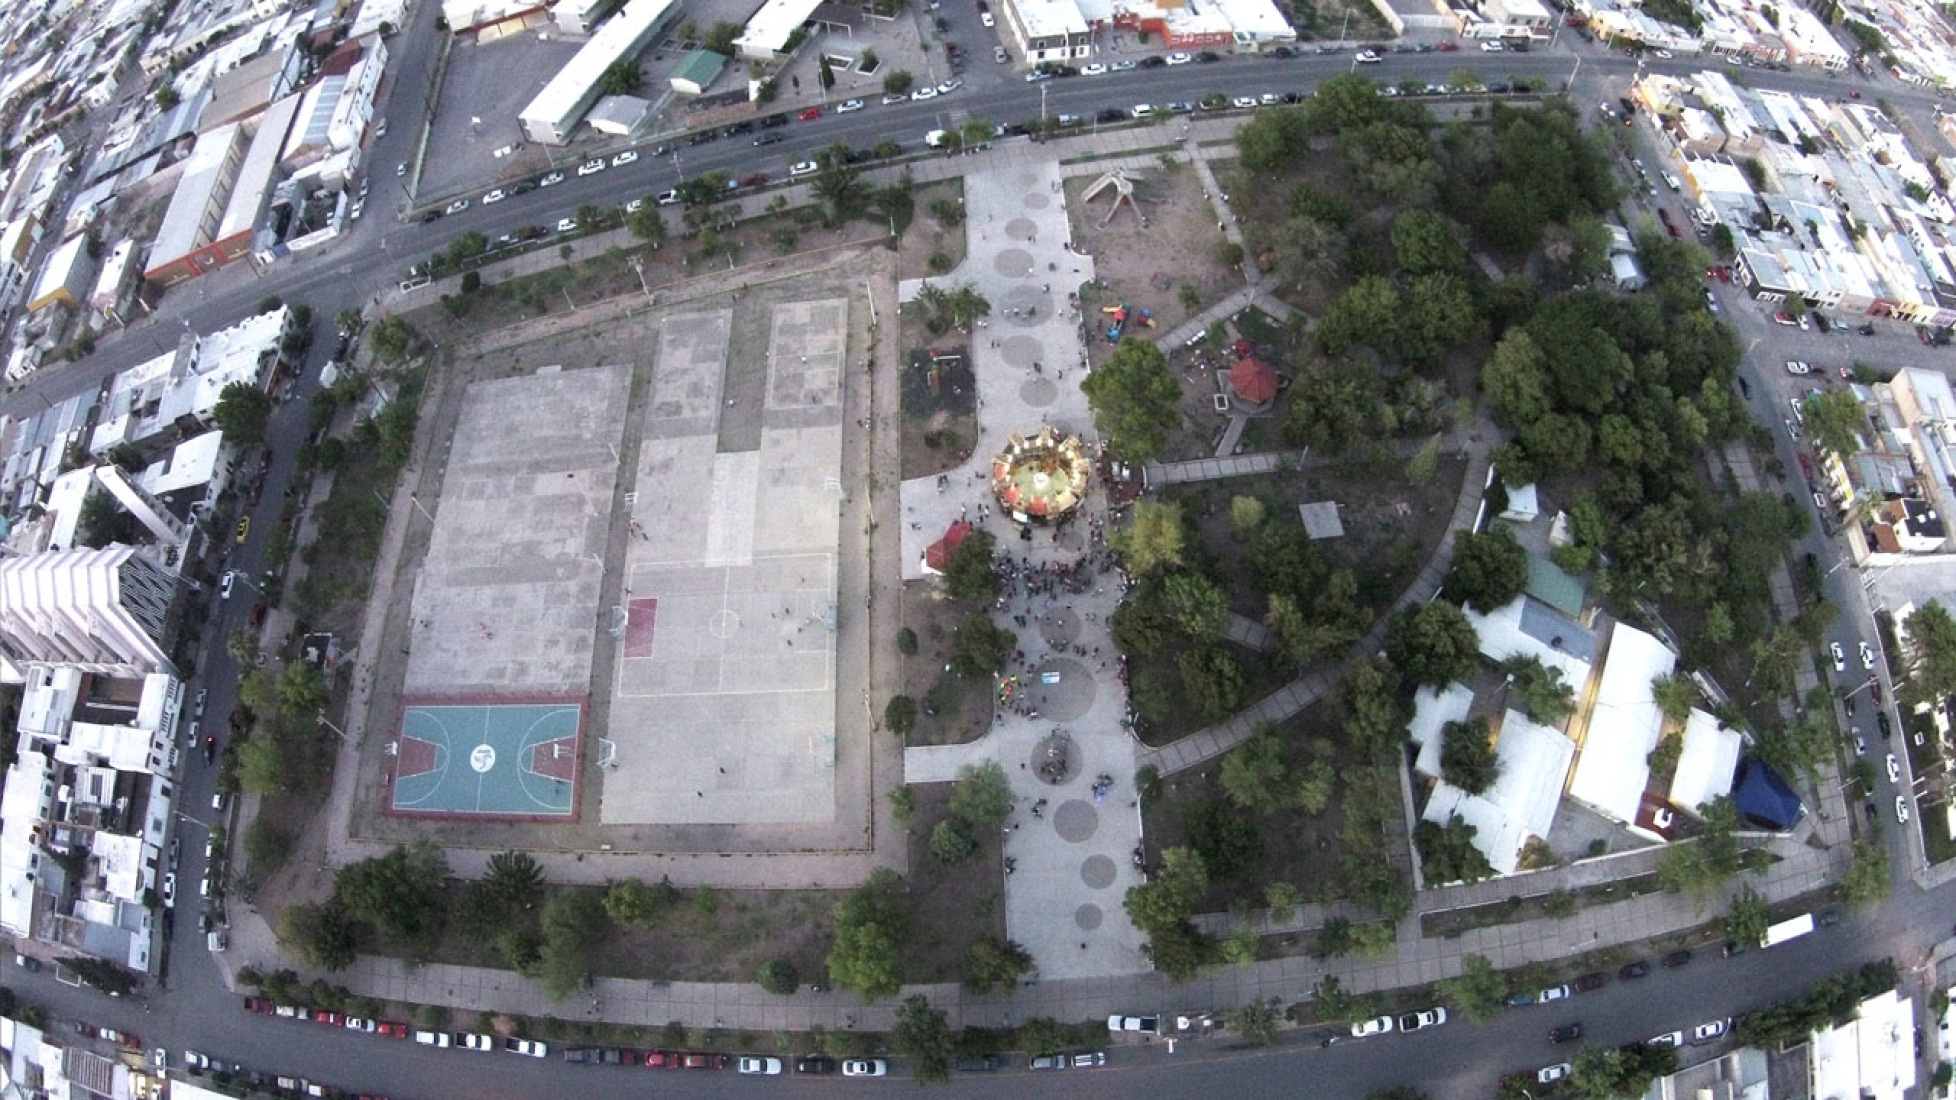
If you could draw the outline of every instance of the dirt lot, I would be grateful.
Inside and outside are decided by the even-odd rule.
[[[902,691],[919,702],[917,724],[905,741],[911,745],[954,744],[975,740],[987,731],[994,711],[987,680],[966,679],[944,670],[952,635],[964,612],[945,596],[941,585],[930,580],[906,584],[903,594],[903,624],[915,632],[918,642],[918,654],[902,658]]]
[[[1183,161],[1173,161],[1133,173],[1138,213],[1124,203],[1103,229],[1114,200],[1110,187],[1088,204],[1081,199],[1099,175],[1078,176],[1067,179],[1066,192],[1076,248],[1093,256],[1099,285],[1087,288],[1081,298],[1093,330],[1101,333],[1112,318],[1098,311],[1122,304],[1153,313],[1156,334],[1173,329],[1197,311],[1245,285],[1240,269],[1222,265],[1218,253],[1222,239],[1216,228],[1216,217],[1196,171]],[[1096,363],[1111,353],[1112,343],[1098,337],[1089,346]],[[1194,291],[1194,310],[1184,303],[1184,286]]]
[[[899,278],[906,279],[939,275],[952,270],[962,263],[966,255],[965,236],[962,220],[963,184],[962,179],[951,179],[919,187],[914,192],[915,216],[910,228],[904,235],[899,252]],[[933,212],[933,207],[944,203],[943,210],[954,213],[948,220]]]
[[[932,476],[952,469],[963,463],[977,437],[975,410],[977,391],[963,333],[949,332],[933,341],[921,321],[906,313],[900,330],[906,366],[902,384],[901,476],[905,479]]]

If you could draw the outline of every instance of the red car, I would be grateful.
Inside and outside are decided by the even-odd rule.
[[[342,1013],[322,1009],[313,1011],[312,1022],[338,1027],[343,1026],[344,1018]]]
[[[1803,473],[1807,478],[1811,479],[1815,477],[1814,468],[1810,456],[1804,452],[1800,452],[1797,457]]]
[[[1454,52],[1458,51],[1459,47],[1458,43],[1453,41],[1444,41],[1436,44],[1436,50],[1440,52]]]
[[[270,1015],[275,1011],[275,1004],[271,999],[262,997],[249,996],[244,998],[244,1007],[251,1012]]]
[[[409,1025],[402,1022],[381,1020],[378,1026],[379,1034],[390,1037],[405,1039],[409,1037],[410,1033]]]
[[[651,1069],[676,1069],[681,1067],[681,1055],[675,1052],[659,1050],[654,1050],[646,1053],[643,1060],[644,1067]]]
[[[798,118],[802,121],[812,121],[818,119],[822,116],[822,110],[818,107],[811,106],[803,109],[798,114]]]
[[[732,1057],[726,1054],[689,1053],[683,1056],[683,1068],[694,1069],[724,1069],[731,1065]]]

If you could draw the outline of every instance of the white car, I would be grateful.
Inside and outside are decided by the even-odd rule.
[[[1564,1079],[1573,1071],[1572,1063],[1560,1063],[1541,1068],[1536,1075],[1537,1084],[1548,1085],[1556,1083]]]
[[[1107,65],[1100,63],[1092,63],[1083,67],[1080,71],[1082,76],[1092,76],[1103,75],[1109,71]]]
[[[603,158],[588,161],[579,166],[577,173],[580,177],[594,174],[605,170],[607,163]]]
[[[1447,1013],[1442,1006],[1423,1011],[1404,1013],[1399,1016],[1397,1023],[1399,1031],[1409,1033],[1426,1028],[1440,1026],[1447,1021]]]
[[[200,688],[195,698],[194,710],[193,712],[195,717],[199,718],[203,715],[206,708],[208,697],[208,688]]]
[[[1255,97],[1243,96],[1231,98],[1231,106],[1236,109],[1253,109],[1257,107],[1258,103]]]
[[[1887,775],[1891,784],[1898,784],[1900,779],[1900,770],[1896,755],[1891,752],[1886,755],[1885,766]]]
[[[346,1029],[366,1034],[371,1034],[377,1032],[377,1024],[372,1018],[349,1016],[343,1020],[343,1025]]]
[[[375,136],[378,138],[384,138],[388,131],[388,121],[384,117],[378,120],[375,130]]]
[[[1389,1014],[1372,1019],[1353,1023],[1350,1028],[1352,1037],[1367,1037],[1385,1034],[1391,1032],[1394,1026],[1394,1020]]]
[[[1131,60],[1123,60],[1111,63],[1109,67],[1111,71],[1130,71],[1137,68],[1137,63]]]
[[[562,173],[553,171],[541,178],[538,182],[540,187],[550,187],[562,182],[565,178]]]
[[[197,1051],[185,1049],[183,1057],[187,1068],[199,1070],[208,1070],[212,1068],[212,1060],[207,1056]]]
[[[503,1039],[503,1050],[524,1056],[541,1059],[547,1056],[547,1046],[544,1042],[510,1037]]]
[[[235,582],[235,571],[227,571],[220,580],[219,591],[220,600],[228,600],[231,596]]]
[[[1376,64],[1381,63],[1382,59],[1380,55],[1373,51],[1366,50],[1359,52],[1356,56],[1356,62],[1362,64]]]
[[[1873,650],[1865,641],[1860,641],[1859,646],[1859,654],[1864,670],[1873,671],[1875,664],[1875,656]]]
[[[1672,59],[1674,55],[1670,51],[1663,49],[1657,49],[1652,51],[1652,55],[1659,59],[1668,60]]]
[[[1837,642],[1829,644],[1829,651],[1835,672],[1845,672],[1845,661],[1844,648]]]
[[[575,217],[566,217],[559,220],[556,226],[556,232],[562,234],[574,232],[579,228],[579,223]]]
[[[456,199],[444,208],[444,214],[451,215],[465,211],[469,208],[470,200],[464,199]]]
[[[466,1049],[474,1051],[493,1051],[495,1047],[494,1037],[486,1034],[461,1032],[454,1035],[456,1044]]]
[[[737,1070],[740,1074],[773,1076],[782,1074],[782,1063],[780,1059],[772,1057],[743,1056],[738,1060]]]
[[[417,1044],[439,1048],[449,1048],[452,1043],[451,1035],[445,1031],[415,1030],[413,1037]]]
[[[849,1059],[842,1062],[842,1076],[847,1077],[882,1077],[888,1074],[888,1062],[878,1057],[873,1059]]]
[[[1155,1033],[1159,1031],[1160,1019],[1155,1016],[1130,1016],[1117,1014],[1108,1016],[1107,1027],[1110,1032]]]
[[[1505,48],[1504,44],[1497,40],[1490,40],[1481,42],[1480,47],[1482,52],[1492,53],[1503,52]]]
[[[835,109],[837,113],[848,113],[861,110],[864,106],[863,100],[858,99],[849,99],[838,105]]]
[[[1810,365],[1803,361],[1787,361],[1785,365],[1788,373],[1794,375],[1806,375],[1810,373],[1812,369]]]
[[[408,167],[405,162],[402,162],[397,165],[396,177],[400,177],[405,176]]]
[[[636,151],[628,150],[618,154],[612,158],[611,163],[612,167],[619,167],[633,163],[638,160],[639,155]]]
[[[481,201],[483,205],[491,205],[504,200],[507,196],[506,190],[496,189],[485,194]]]
[[[883,96],[881,101],[883,105],[891,105],[903,103],[909,101],[909,96],[904,93],[888,93]]]
[[[1652,1048],[1676,1048],[1682,1046],[1684,1042],[1684,1033],[1680,1031],[1672,1031],[1652,1037],[1645,1045]]]
[[[1905,796],[1897,795],[1895,802],[1895,812],[1898,823],[1905,824],[1909,821],[1909,808]]]
[[[1729,1021],[1720,1019],[1706,1022],[1698,1025],[1691,1031],[1690,1043],[1697,1044],[1710,1042],[1724,1035],[1728,1029]]]
[[[980,15],[981,25],[987,28],[991,28],[995,26],[995,18],[991,12],[982,12]]]
[[[803,160],[790,166],[789,173],[790,179],[796,179],[811,175],[819,171],[819,165],[813,160]]]
[[[939,93],[937,87],[927,85],[913,91],[910,95],[911,101],[926,101],[936,98]]]
[[[679,202],[680,195],[676,189],[672,189],[657,195],[656,202],[658,206],[666,206],[673,205]]]
[[[632,214],[643,208],[648,200],[642,198],[633,200],[627,203],[623,209],[626,214]]]
[[[166,909],[174,908],[176,888],[176,874],[172,871],[165,874],[162,884],[161,891],[162,903]],[[1893,757],[1891,753],[1890,759],[1892,764]]]
[[[937,85],[936,90],[939,95],[948,95],[962,86],[962,81],[956,78],[941,82]]]
[[[1181,65],[1189,63],[1193,60],[1192,56],[1183,52],[1175,52],[1168,55],[1166,59],[1166,64],[1172,66]]]
[[[994,46],[994,61],[1001,64],[1005,63],[1010,59],[1004,47],[1000,46]]]

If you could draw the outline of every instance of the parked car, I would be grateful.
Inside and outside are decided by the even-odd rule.
[[[1068,1068],[1069,1062],[1068,1057],[1063,1054],[1038,1055],[1029,1059],[1028,1068],[1035,1071],[1046,1070],[1063,1070]]]
[[[888,1062],[880,1057],[870,1059],[849,1059],[842,1062],[842,1076],[847,1077],[882,1077],[888,1074]]]
[[[1863,640],[1858,643],[1861,662],[1865,671],[1873,671],[1875,664],[1875,655],[1870,645]]]
[[[691,1052],[683,1055],[681,1061],[681,1068],[689,1069],[716,1070],[728,1068],[732,1063],[731,1055],[719,1053]]]
[[[1535,1075],[1536,1084],[1547,1085],[1552,1085],[1561,1081],[1573,1071],[1573,1064],[1564,1062],[1541,1068]]]
[[[562,182],[565,178],[562,172],[554,172],[554,171],[540,178],[537,182],[540,187],[550,187]]]
[[[1891,752],[1886,754],[1885,767],[1890,784],[1898,784],[1901,777],[1898,760],[1895,754]]]
[[[794,1066],[794,1073],[812,1075],[830,1075],[837,1071],[838,1065],[835,1059],[822,1055],[810,1055],[797,1060]],[[958,1068],[964,1068],[961,1062]]]
[[[1436,1007],[1428,1010],[1401,1014],[1398,1018],[1397,1025],[1400,1031],[1408,1033],[1431,1027],[1436,1027],[1446,1022],[1447,1016],[1444,1007]]]
[[[1895,813],[1898,824],[1907,824],[1910,818],[1910,812],[1906,797],[1898,794],[1895,799]]]
[[[1104,1052],[1093,1052],[1077,1053],[1071,1056],[1071,1069],[1103,1067],[1106,1063],[1106,1056]]]
[[[1108,1031],[1116,1032],[1155,1033],[1159,1031],[1159,1016],[1139,1016],[1109,1015],[1107,1023]]]
[[[452,1039],[447,1031],[421,1030],[415,1030],[413,1037],[417,1044],[445,1049],[451,1047]]]
[[[1650,974],[1650,967],[1648,963],[1643,961],[1637,961],[1620,968],[1618,975],[1619,979],[1628,980],[1641,978]]]
[[[1593,972],[1579,976],[1574,980],[1573,987],[1577,993],[1591,992],[1604,987],[1610,980],[1608,974],[1601,972]]]
[[[1844,649],[1837,641],[1829,644],[1829,651],[1833,666],[1836,672],[1845,672],[1845,656]]]
[[[1654,1049],[1675,1048],[1682,1046],[1684,1041],[1684,1033],[1680,1031],[1671,1031],[1653,1037],[1646,1041],[1646,1046]]]
[[[1508,1003],[1513,1006],[1521,1006],[1551,1003],[1569,998],[1572,994],[1570,987],[1565,984],[1550,987],[1537,991],[1519,994],[1510,998]]]
[[[1583,1027],[1578,1023],[1569,1023],[1551,1028],[1548,1033],[1549,1041],[1553,1044],[1559,1044],[1579,1040],[1583,1033]]]
[[[341,1013],[324,1009],[314,1011],[311,1018],[313,1022],[334,1027],[343,1027],[345,1018]]]
[[[637,161],[639,155],[636,151],[628,150],[615,155],[610,162],[613,167],[618,167],[630,164]]]
[[[374,1019],[350,1016],[345,1018],[343,1027],[357,1032],[367,1034],[374,1034],[377,1030],[377,1025]]]
[[[1351,1025],[1351,1036],[1356,1037],[1367,1037],[1389,1033],[1393,1030],[1394,1024],[1393,1017],[1388,1014],[1368,1020],[1356,1022]]]
[[[378,1034],[387,1037],[402,1039],[409,1038],[411,1029],[408,1024],[403,1022],[380,1020],[378,1024]]]
[[[494,1037],[486,1034],[462,1032],[454,1033],[455,1044],[471,1051],[493,1051],[495,1047]]]
[[[1725,1035],[1729,1028],[1730,1021],[1726,1019],[1720,1019],[1706,1022],[1696,1025],[1692,1030],[1688,1041],[1693,1044],[1701,1044],[1711,1042]]]
[[[962,1073],[986,1073],[997,1072],[1003,1068],[1005,1062],[999,1055],[984,1055],[984,1056],[960,1058],[954,1064],[954,1069]]]
[[[1688,965],[1692,958],[1692,952],[1686,949],[1681,949],[1665,955],[1660,961],[1665,968],[1676,968]]]
[[[547,1054],[547,1045],[543,1042],[511,1037],[506,1037],[503,1042],[503,1049],[508,1052],[534,1058],[544,1058]]]
[[[782,1074],[782,1062],[779,1058],[756,1056],[744,1056],[738,1059],[737,1072],[741,1074],[774,1076]]]

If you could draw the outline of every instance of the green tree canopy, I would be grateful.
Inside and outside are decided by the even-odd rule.
[[[213,420],[230,442],[244,447],[264,442],[272,404],[270,397],[258,387],[240,382],[235,382],[223,387],[212,412]]]
[[[334,897],[349,915],[372,926],[379,935],[402,946],[420,946],[439,929],[443,912],[438,891],[447,874],[446,860],[437,846],[424,840],[407,847],[398,846],[385,855],[364,860],[342,867],[336,877]]]
[[[985,612],[971,612],[965,616],[954,633],[948,656],[952,671],[967,678],[986,677],[999,670],[1005,658],[1013,649],[1015,638],[1010,632],[996,626]]]
[[[1111,357],[1080,384],[1094,413],[1096,427],[1112,449],[1131,462],[1141,463],[1158,457],[1166,446],[1168,434],[1180,424],[1181,384],[1160,349],[1152,341],[1132,336],[1123,339]]]
[[[1455,882],[1475,882],[1493,876],[1494,870],[1485,857],[1472,842],[1478,831],[1476,827],[1466,822],[1457,814],[1452,814],[1445,826],[1426,820],[1420,821],[1414,830],[1414,840],[1429,884],[1441,884]]]
[[[1265,725],[1252,737],[1224,756],[1219,779],[1223,791],[1233,803],[1247,811],[1259,814],[1275,814],[1292,801],[1293,793],[1289,788],[1289,771],[1286,765],[1284,747],[1273,726]]]
[[[988,993],[995,989],[1012,990],[1022,975],[1033,969],[1033,958],[1019,943],[981,932],[967,947],[961,966],[964,988],[977,993]]]
[[[1470,793],[1481,794],[1491,787],[1500,774],[1500,764],[1486,717],[1482,714],[1463,721],[1448,721],[1442,728],[1441,775],[1447,782]]]
[[[1956,693],[1956,619],[1940,601],[1932,599],[1919,605],[1900,626],[1907,639],[1906,648],[1912,659],[1909,666],[1909,694],[1917,700],[1936,700]]]
[[[1443,215],[1423,208],[1412,208],[1401,211],[1394,219],[1391,231],[1392,244],[1400,268],[1412,275],[1456,272],[1466,264],[1466,252],[1454,227]]]
[[[1145,578],[1167,569],[1183,564],[1185,541],[1184,516],[1180,505],[1170,501],[1152,501],[1144,499],[1133,504],[1131,520],[1126,527],[1114,532],[1111,540],[1114,547],[1122,556],[1128,571],[1138,578]]]
[[[953,552],[944,572],[946,590],[953,598],[985,604],[996,598],[1000,584],[993,561],[997,539],[989,530],[971,530]]]
[[[1484,1023],[1503,1011],[1508,990],[1507,980],[1485,956],[1469,953],[1462,958],[1462,972],[1457,977],[1443,981],[1441,987],[1463,1017],[1474,1023]]]
[[[909,927],[908,915],[902,904],[903,881],[895,872],[883,867],[872,872],[870,879],[835,907],[835,940],[827,962],[831,980],[837,986],[857,991],[867,1002],[899,991],[903,979],[902,954]]]
[[[955,1048],[954,1038],[945,1013],[930,1006],[925,996],[918,994],[905,999],[898,1008],[890,1038],[893,1050],[910,1061],[912,1076],[920,1084],[944,1083],[949,1080]]]
[[[1486,614],[1508,604],[1521,595],[1528,581],[1527,554],[1505,524],[1493,524],[1478,534],[1464,531],[1456,535],[1452,563],[1444,583],[1448,598]]]
[[[1385,644],[1386,654],[1402,675],[1415,684],[1439,687],[1470,676],[1478,660],[1478,637],[1458,605],[1438,598],[1425,604],[1401,610],[1389,623]]]

